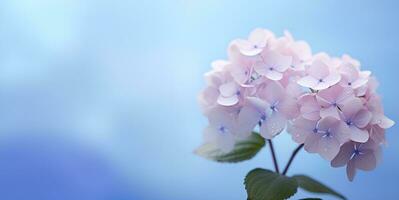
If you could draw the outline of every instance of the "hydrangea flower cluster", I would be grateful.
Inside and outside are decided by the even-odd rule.
[[[248,39],[237,39],[231,42],[228,47],[228,60],[213,61],[211,71],[205,74],[207,86],[200,95],[200,104],[204,114],[209,119],[209,124],[204,131],[204,137],[205,143],[212,143],[218,146],[222,151],[227,152],[232,150],[236,141],[249,136],[255,128],[266,139],[272,139],[286,129],[296,143],[303,144],[306,151],[319,154],[323,158],[331,162],[331,166],[336,167],[346,166],[349,180],[353,180],[356,169],[367,170],[374,169],[379,159],[381,144],[385,144],[385,129],[393,126],[394,122],[385,116],[380,97],[376,92],[378,84],[370,71],[361,70],[359,62],[347,55],[340,57],[331,57],[325,53],[312,54],[310,46],[304,41],[297,41],[286,31],[282,37],[276,37],[271,31],[258,28],[251,32]]]

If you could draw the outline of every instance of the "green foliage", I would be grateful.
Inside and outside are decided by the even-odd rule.
[[[247,191],[248,197],[249,200],[281,200],[286,199],[290,197],[296,193],[298,185],[295,179],[290,177],[285,176],[271,171],[270,170],[257,168],[249,172],[245,178],[244,184]]]
[[[265,145],[265,139],[258,134],[254,132],[249,137],[236,143],[233,150],[229,153],[225,153],[218,148],[214,145],[210,144],[205,144],[199,147],[195,152],[196,154],[211,160],[222,162],[233,163],[248,160],[255,156]]]
[[[292,177],[297,180],[297,182],[299,187],[309,192],[316,193],[324,194],[328,194],[333,195],[341,199],[346,200],[346,197],[338,193],[332,189],[326,186],[318,181],[315,180],[310,177],[303,175],[296,175]]]
[[[249,172],[245,178],[244,182],[248,197],[248,200],[282,200],[287,199],[292,196],[297,192],[297,188],[299,187],[307,191],[312,193],[323,194],[328,194],[333,195],[341,199],[346,200],[346,198],[342,195],[321,183],[307,176],[303,175],[296,175],[292,177],[288,177],[284,175],[279,174],[269,170],[257,168]],[[302,200],[322,200],[319,198],[306,198]]]

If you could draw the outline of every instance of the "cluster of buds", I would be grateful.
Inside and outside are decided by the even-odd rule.
[[[204,114],[209,119],[209,124],[204,131],[204,137],[205,143],[212,143],[218,146],[224,153],[233,150],[236,141],[250,136],[255,129],[266,139],[271,139],[286,130],[296,143],[303,144],[306,151],[312,153],[316,153],[330,162],[333,167],[347,166],[347,176],[352,181],[357,169],[366,170],[374,169],[379,159],[381,145],[385,143],[385,129],[393,126],[394,122],[385,116],[380,98],[376,92],[378,84],[370,71],[362,71],[359,62],[347,55],[340,57],[331,57],[325,53],[312,54],[310,46],[304,41],[297,41],[286,31],[282,37],[277,37],[270,31],[263,29],[255,29],[250,35],[248,39],[236,39],[228,45],[228,60],[220,60],[212,62],[212,70],[204,75],[208,86],[200,94],[200,104]]]

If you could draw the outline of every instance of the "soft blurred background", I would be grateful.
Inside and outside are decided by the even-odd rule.
[[[201,142],[201,132],[206,124],[197,104],[197,95],[204,86],[203,74],[210,69],[210,61],[226,57],[227,44],[234,38],[245,37],[255,27],[267,28],[279,35],[286,29],[292,32],[295,38],[307,40],[315,52],[324,51],[337,56],[348,53],[362,62],[364,68],[372,71],[382,84],[379,91],[383,97],[387,115],[399,122],[397,78],[399,73],[398,60],[399,3],[395,1],[326,1],[304,0],[295,1],[243,0],[156,0],[152,1],[124,0],[105,1],[97,0],[1,0],[0,5],[0,199],[9,200],[185,200],[221,199],[238,200],[247,199],[242,180],[247,172],[256,167],[272,168],[268,150],[264,149],[255,159],[238,164],[218,164],[196,156],[192,152]],[[397,185],[399,174],[399,144],[398,125],[388,130],[388,145],[384,150],[383,160],[376,170],[368,173],[360,172],[353,183],[347,181],[344,168],[333,169],[319,156],[302,152],[297,157],[289,174],[302,173],[308,174],[328,184],[351,199],[393,199],[398,195]],[[295,145],[287,135],[280,135],[275,143],[281,166],[285,163]],[[300,191],[293,199],[316,196]],[[334,199],[327,195],[322,199]]]

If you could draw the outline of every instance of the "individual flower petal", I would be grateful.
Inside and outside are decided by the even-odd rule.
[[[350,160],[347,165],[346,172],[347,172],[347,176],[350,181],[353,181],[355,174],[356,176],[356,171],[355,164],[353,160]]]
[[[367,125],[370,121],[372,117],[371,113],[366,109],[361,109],[361,110],[357,112],[355,116],[353,117],[352,121],[356,127],[361,128],[363,128],[367,126]]]
[[[371,124],[376,124],[380,127],[384,129],[386,129],[392,127],[395,123],[395,122],[384,115],[380,113],[376,114],[375,114],[372,119]]]
[[[311,65],[307,71],[309,75],[317,79],[322,79],[328,76],[329,74],[329,68],[325,63],[320,60],[315,60],[317,61],[314,61],[312,65]]]
[[[319,141],[318,148],[318,153],[325,159],[330,161],[337,155],[339,151],[340,145],[339,141],[337,140],[333,137],[321,137]]]
[[[371,150],[366,150],[353,158],[356,168],[363,170],[369,171],[375,168],[377,163],[377,161],[373,151]]]
[[[362,142],[362,143],[366,142],[369,138],[369,134],[367,130],[362,130],[354,126],[350,126],[349,128],[350,138],[352,141],[358,142]]]
[[[216,145],[224,152],[229,152],[234,149],[235,141],[233,135],[232,135],[229,133],[221,133],[216,127],[208,126],[204,131],[204,141],[207,143],[212,143]]]
[[[314,88],[318,85],[319,81],[320,80],[312,76],[306,76],[301,78],[296,82],[300,85],[304,87],[313,88]]]
[[[315,134],[312,132],[316,129],[317,125],[317,121],[308,120],[308,119],[301,117],[297,117],[292,124],[290,124],[291,129],[288,131],[292,136],[295,142],[300,143],[300,144],[305,142],[306,139],[309,134]]]
[[[273,113],[269,118],[264,121],[260,127],[260,133],[263,137],[267,139],[271,139],[275,136],[277,135],[285,128],[287,121],[281,114],[277,113]]]
[[[331,166],[334,167],[339,167],[343,166],[347,164],[351,158],[353,154],[354,149],[354,145],[352,142],[348,142],[341,146],[340,151],[337,155],[331,162]]]
[[[289,66],[290,66],[292,61],[292,57],[288,56],[284,56],[276,52],[272,51],[267,51],[264,53],[262,53],[262,61],[257,63],[254,67],[254,68],[259,74],[267,77],[268,78],[272,80],[280,80],[282,77],[282,73],[287,70]]]
[[[220,96],[218,97],[217,101],[220,105],[227,106],[231,106],[237,104],[239,100],[237,96],[235,94],[234,96],[226,97]]]
[[[238,115],[238,133],[240,137],[245,137],[249,136],[254,128],[259,122],[262,116],[262,114],[259,110],[252,106],[248,105],[246,106],[244,106],[240,111]]]

